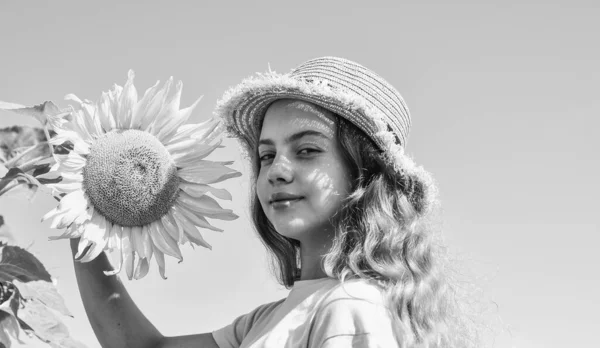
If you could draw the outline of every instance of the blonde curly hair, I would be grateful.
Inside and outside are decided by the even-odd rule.
[[[423,187],[423,185],[435,185],[432,180],[424,181],[407,173],[403,174],[390,166],[385,154],[362,132],[343,118],[337,116],[337,135],[343,158],[353,181],[352,190],[344,205],[332,219],[336,232],[333,245],[323,259],[323,268],[328,276],[342,280],[361,278],[375,281],[382,289],[396,329],[396,336],[400,347],[478,347],[477,332],[461,308],[459,289],[453,286],[436,221],[439,204],[432,200],[431,192],[436,192],[435,187]],[[254,190],[251,199],[252,218],[261,240],[273,257],[273,267],[280,283],[289,289],[299,277],[299,242],[280,235],[266,217]],[[253,161],[253,174],[255,179],[260,168],[255,155]]]

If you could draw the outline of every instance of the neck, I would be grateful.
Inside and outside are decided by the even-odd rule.
[[[332,238],[324,238],[316,242],[302,241],[300,247],[301,271],[300,280],[309,280],[323,278],[327,277],[327,274],[323,271],[322,262],[324,255],[330,250],[332,243]]]
[[[301,271],[300,280],[309,280],[323,278],[327,276],[323,270],[321,266],[322,255],[309,255],[301,250]]]

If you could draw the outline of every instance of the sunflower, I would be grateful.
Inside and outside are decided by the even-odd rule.
[[[128,278],[140,279],[148,273],[150,260],[155,257],[161,276],[165,279],[165,254],[183,260],[179,246],[188,243],[210,248],[198,229],[222,231],[210,224],[208,219],[232,220],[238,218],[231,210],[223,209],[214,198],[230,200],[231,196],[228,191],[210,185],[242,174],[228,167],[233,162],[217,162],[204,159],[221,145],[220,136],[223,131],[218,120],[211,119],[199,124],[185,124],[199,100],[189,107],[180,110],[181,81],[174,86],[172,77],[160,88],[158,82],[139,99],[133,83],[134,75],[130,70],[124,87],[115,85],[95,103],[69,95],[64,98],[74,103],[70,121],[54,128],[56,134],[50,141],[58,147],[54,154],[56,163],[47,174],[39,177],[57,180],[49,185],[60,201],[57,207],[46,214],[42,220],[52,219],[51,228],[65,229],[64,233],[50,239],[80,238],[75,259],[82,262],[91,261],[105,250],[116,256],[116,269],[106,274],[118,274],[124,265]]]

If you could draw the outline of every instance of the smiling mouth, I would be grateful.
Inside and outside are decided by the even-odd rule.
[[[270,205],[275,209],[279,209],[286,208],[299,201],[304,198],[302,197],[295,197],[293,198],[288,198],[272,200],[270,201]]]

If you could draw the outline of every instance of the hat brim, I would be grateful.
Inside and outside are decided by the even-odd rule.
[[[239,139],[244,145],[247,151],[252,151],[256,145],[259,138],[263,119],[267,109],[274,101],[282,99],[296,99],[316,104],[350,121],[369,136],[383,151],[387,146],[378,135],[384,127],[383,121],[377,122],[382,119],[379,110],[369,107],[365,100],[356,95],[332,88],[323,82],[316,81],[306,82],[288,76],[271,72],[246,79],[237,86],[226,92],[223,97],[217,104],[215,114],[223,120],[230,135]]]
[[[387,158],[389,165],[393,166],[397,172],[411,177],[419,183],[423,191],[419,209],[421,213],[428,210],[436,201],[437,189],[430,174],[421,167],[416,165],[411,158],[404,153],[404,148],[397,138],[388,128],[380,111],[372,107],[360,96],[332,88],[323,81],[303,81],[286,75],[269,72],[244,79],[239,85],[228,90],[217,103],[214,114],[223,121],[229,135],[238,139],[249,158],[253,158],[260,135],[263,118],[268,108],[274,101],[282,99],[296,99],[310,102],[325,108],[348,120],[361,130],[379,146]]]

